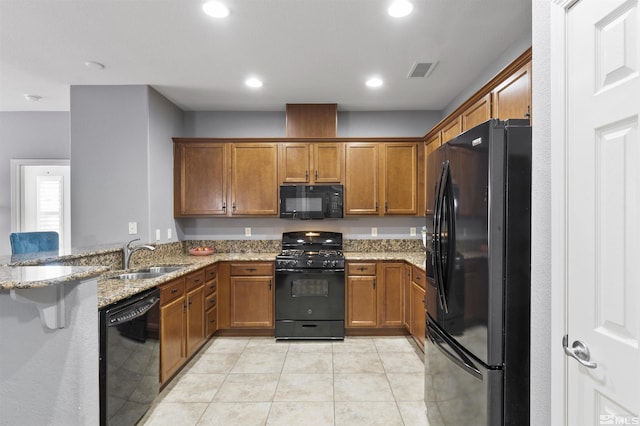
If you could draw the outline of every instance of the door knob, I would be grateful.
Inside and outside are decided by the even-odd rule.
[[[571,348],[568,347],[568,335],[563,336],[563,348],[566,355],[575,359],[582,365],[588,368],[594,369],[597,368],[597,363],[589,362],[590,358],[590,353],[588,347],[582,342],[578,340],[574,341]]]

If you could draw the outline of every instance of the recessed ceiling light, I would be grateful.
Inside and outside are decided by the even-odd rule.
[[[389,7],[387,11],[390,16],[398,18],[400,17],[404,17],[408,15],[412,12],[413,8],[413,4],[406,0],[395,0]]]
[[[381,79],[377,77],[373,77],[369,79],[368,79],[365,84],[369,87],[372,88],[376,88],[382,86],[383,82],[382,79]]]
[[[202,7],[204,12],[208,15],[214,18],[224,18],[229,16],[230,12],[228,7],[222,3],[218,1],[211,1],[204,3]]]
[[[263,82],[260,80],[256,78],[249,78],[245,81],[245,85],[252,88],[259,88],[263,86]]]
[[[93,61],[85,61],[84,64],[86,68],[94,70],[101,70],[105,68],[105,67],[106,66],[101,63]]]
[[[25,99],[26,100],[30,102],[37,102],[41,100],[42,98],[42,96],[30,94],[25,94],[23,95]]]

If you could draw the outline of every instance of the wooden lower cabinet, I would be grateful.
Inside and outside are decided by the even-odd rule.
[[[346,297],[347,309],[346,328],[376,328],[393,327],[400,328],[404,327],[404,291],[405,275],[404,262],[348,262],[347,267]]]
[[[186,359],[186,349],[184,343],[184,336],[186,327],[185,308],[185,278],[180,278],[160,286],[161,297],[160,314],[160,381],[163,383],[171,377],[183,364]]]
[[[218,328],[217,313],[218,309],[217,308],[218,294],[217,290],[218,286],[218,269],[217,265],[205,268],[205,275],[206,279],[205,286],[205,337],[208,338],[214,335]]]
[[[378,327],[404,327],[404,298],[405,262],[379,262],[379,274],[380,279],[377,291],[378,305]]]
[[[413,265],[412,270],[410,304],[411,313],[410,332],[415,341],[422,350],[424,350],[425,338],[425,329],[426,313],[424,300],[425,296],[425,289],[423,286],[426,282],[426,273]]]
[[[274,314],[273,307],[274,289],[273,262],[248,262],[246,263],[235,263],[230,265],[229,292],[229,324],[231,328],[272,328],[274,324]]]
[[[204,289],[204,270],[200,270],[160,286],[160,380],[162,384],[169,379],[183,366],[185,361],[198,350],[205,340]]]

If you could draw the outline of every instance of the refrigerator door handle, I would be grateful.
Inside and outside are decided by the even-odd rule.
[[[442,213],[447,185],[449,180],[449,161],[445,161],[442,166],[438,188],[438,195],[436,199],[436,206],[437,210],[434,219],[436,223],[434,227],[435,237],[435,244],[434,277],[436,281],[438,290],[438,297],[440,305],[444,312],[448,315],[448,305],[445,292],[444,271],[442,257],[442,221],[443,217]],[[451,238],[448,234],[446,238]]]
[[[474,367],[471,361],[462,353],[454,348],[451,343],[447,342],[447,339],[427,321],[428,336],[430,341],[448,358],[458,366],[467,372],[482,381],[482,374],[478,369]],[[453,351],[448,350],[444,343],[453,350]]]

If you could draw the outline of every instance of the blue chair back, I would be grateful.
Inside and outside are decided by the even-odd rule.
[[[12,254],[18,254],[38,252],[49,251],[59,251],[59,237],[58,232],[48,231],[46,232],[32,232],[10,233],[10,241]]]

